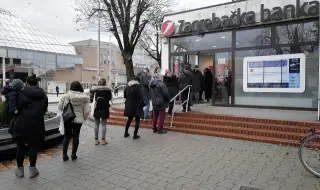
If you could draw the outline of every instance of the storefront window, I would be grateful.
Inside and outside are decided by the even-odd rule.
[[[264,106],[287,107],[312,108],[317,108],[318,81],[319,75],[318,71],[319,63],[318,57],[320,52],[315,52],[315,46],[309,46],[293,46],[281,48],[265,49],[254,50],[238,51],[236,52],[235,59],[235,105],[245,105]],[[296,53],[304,53],[306,57],[305,84],[305,91],[301,93],[259,92],[244,92],[243,87],[243,61],[245,57],[264,56],[271,55],[292,54]]]
[[[257,29],[238,31],[236,33],[236,47],[238,48],[247,47],[262,46],[271,45],[271,28],[259,28],[261,29]]]
[[[173,38],[170,41],[171,48],[171,52],[178,52],[191,51],[206,50],[224,48],[228,48],[232,47],[232,33],[230,32],[223,32],[219,33],[216,33],[206,34],[203,36],[189,36],[185,37]]]
[[[276,27],[276,36],[275,36],[277,45],[278,44],[295,44],[303,42],[317,42],[318,40],[318,22],[310,22],[306,23],[303,23],[287,25],[279,26]]]
[[[65,69],[66,67],[66,56],[59,56],[58,54],[57,59],[57,69]]]

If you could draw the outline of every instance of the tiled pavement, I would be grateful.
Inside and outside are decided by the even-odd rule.
[[[304,190],[320,190],[320,181],[306,172],[298,161],[297,148],[279,146],[275,145],[234,140],[203,136],[189,135],[178,133],[170,133],[163,135],[152,134],[151,130],[141,129],[141,140],[123,139],[123,127],[108,127],[109,144],[105,146],[94,146],[92,123],[88,123],[82,130],[78,155],[79,159],[75,162],[62,162],[61,156],[54,155],[49,159],[42,160],[38,166],[40,173],[39,177],[31,180],[26,177],[22,179],[15,179],[12,169],[0,172],[0,189],[12,189],[16,190],[23,189],[74,189],[78,190],[85,189],[108,189],[123,190],[127,189],[138,190],[150,189],[155,190],[165,189],[170,190],[191,190],[202,189],[223,190],[227,189],[238,190],[242,184],[268,190],[293,190],[297,189]]]

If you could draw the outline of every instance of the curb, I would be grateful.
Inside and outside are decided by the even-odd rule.
[[[60,102],[58,101],[56,102],[48,102],[48,104],[56,104]]]

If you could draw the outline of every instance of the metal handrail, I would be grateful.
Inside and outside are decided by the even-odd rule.
[[[187,86],[178,93],[175,97],[170,100],[170,104],[173,100],[174,104],[173,102],[174,106],[176,102],[176,98],[182,94],[182,93],[188,89],[188,94],[187,98],[184,102],[183,101],[181,105],[184,105],[186,102],[187,106],[186,104],[186,108],[185,112],[188,112],[189,102],[190,97],[190,93],[192,85],[189,85]],[[174,116],[175,112],[179,109],[178,108],[174,108],[174,110],[172,112],[170,126],[172,129]]]

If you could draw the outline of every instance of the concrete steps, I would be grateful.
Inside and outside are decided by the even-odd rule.
[[[214,136],[229,138],[247,140],[278,144],[294,146],[300,146],[300,141],[307,133],[308,135],[311,126],[315,126],[320,128],[320,124],[316,122],[302,121],[292,121],[268,119],[250,118],[225,115],[209,114],[189,112],[190,113],[176,113],[174,120],[173,127],[170,129],[170,119],[166,117],[165,124],[165,128],[170,131],[180,132],[184,133]],[[116,108],[112,108],[111,116],[108,120],[108,123],[114,125],[125,126],[127,118],[123,116],[123,109]],[[152,120],[141,121],[141,128],[152,128]],[[320,146],[320,140],[317,140],[315,146]],[[134,120],[130,126],[134,126]]]

